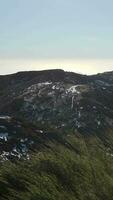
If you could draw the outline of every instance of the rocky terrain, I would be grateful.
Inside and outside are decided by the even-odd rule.
[[[87,199],[96,200],[104,199],[111,200],[113,196],[113,111],[113,72],[109,72],[90,76],[82,75],[70,72],[66,72],[62,70],[46,70],[48,71],[32,72],[20,72],[12,75],[0,76],[0,161],[2,165],[1,170],[1,175],[0,190],[1,200],[8,199],[33,199],[46,200],[56,199],[83,200]],[[25,169],[27,164],[29,171],[34,178],[37,173],[37,178],[36,183],[32,183],[31,178],[22,180],[31,185],[24,191],[20,186],[21,176],[17,178],[16,182],[19,186],[15,188],[14,184],[18,170],[23,170],[23,164]],[[5,191],[9,188],[7,192],[10,196],[5,196]],[[6,169],[7,164],[10,166],[8,172]],[[12,170],[14,169],[15,176],[13,178]],[[40,184],[37,186],[37,180],[40,179]],[[50,185],[47,186],[46,182],[47,178]],[[19,197],[17,192],[19,189],[21,193]],[[85,188],[88,192],[87,196],[85,193]],[[25,170],[24,175],[29,173]],[[8,176],[12,177],[9,181]],[[51,184],[54,188],[51,190]],[[78,185],[76,185],[76,181],[78,181]],[[32,194],[34,190],[34,198]],[[17,168],[16,172],[15,164]],[[33,174],[32,169],[35,173]],[[37,172],[35,171],[37,167]]]

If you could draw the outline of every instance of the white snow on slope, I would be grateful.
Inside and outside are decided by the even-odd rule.
[[[80,85],[75,85],[73,86],[72,86],[68,89],[67,90],[68,93],[75,93],[80,94],[80,93],[77,89],[77,87]]]
[[[0,139],[7,141],[8,139],[8,133],[0,133]]]

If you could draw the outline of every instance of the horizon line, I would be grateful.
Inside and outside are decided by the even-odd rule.
[[[92,76],[100,74],[108,73],[112,73],[113,71],[113,70],[104,71],[102,72],[89,74],[85,74],[81,72],[78,72],[65,70],[61,68],[52,68],[54,69],[47,68],[49,69],[35,70],[22,70],[10,73],[2,74],[0,74],[0,76],[6,76],[15,75],[19,73],[25,73],[30,72],[28,73],[33,72],[37,72],[52,71],[58,70],[61,71],[59,70],[70,73],[78,74],[86,76]]]

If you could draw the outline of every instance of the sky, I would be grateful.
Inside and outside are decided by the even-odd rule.
[[[113,0],[42,0],[0,0],[0,74],[7,74],[14,73],[18,71],[52,69],[60,68],[68,71],[72,71],[84,74],[93,74],[113,70]]]

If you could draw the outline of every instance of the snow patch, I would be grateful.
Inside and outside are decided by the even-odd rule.
[[[9,116],[0,116],[0,119],[6,120],[10,120],[12,118]]]
[[[7,141],[8,139],[8,133],[0,133],[0,139]]]
[[[72,86],[68,89],[67,90],[68,93],[73,93],[80,94],[80,93],[77,89],[77,87],[80,85],[74,85],[76,86]]]

